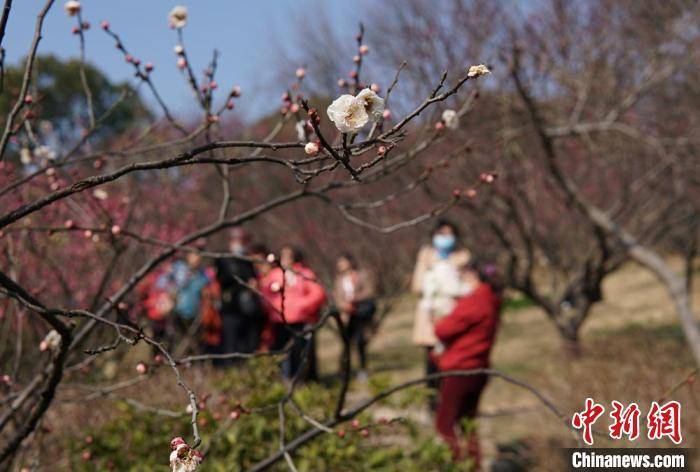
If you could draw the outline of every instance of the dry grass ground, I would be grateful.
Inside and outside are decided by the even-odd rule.
[[[590,396],[598,402],[609,405],[611,401],[637,402],[645,415],[650,401],[659,399],[669,390],[684,380],[694,366],[669,299],[664,290],[650,274],[631,264],[609,278],[604,287],[605,301],[596,305],[582,332],[583,355],[575,360],[565,354],[556,330],[541,310],[534,307],[505,310],[499,335],[492,357],[494,368],[533,385],[553,401],[565,415],[582,408],[585,397]],[[479,425],[484,453],[490,459],[502,458],[516,450],[519,462],[532,461],[526,470],[557,470],[562,466],[557,448],[575,446],[570,434],[556,417],[544,409],[532,395],[517,387],[495,378],[489,383],[481,404]],[[423,351],[410,343],[414,299],[407,298],[399,302],[381,325],[370,346],[370,359],[373,376],[392,383],[421,376],[423,372]],[[699,394],[697,384],[684,384],[671,395],[683,405],[682,421],[685,447],[696,445],[700,439]],[[338,347],[329,331],[321,334],[320,347],[321,363],[327,371],[337,366]],[[427,411],[387,411],[386,407],[377,414],[404,414],[418,420],[430,431],[431,421]],[[596,438],[596,445],[603,447],[623,447],[624,443],[607,439],[604,434]],[[673,443],[638,439],[633,446],[672,446]],[[368,388],[355,384],[352,398],[360,398],[368,394]],[[608,416],[599,420],[598,431],[607,433]],[[696,290],[696,306],[700,305],[700,290]]]

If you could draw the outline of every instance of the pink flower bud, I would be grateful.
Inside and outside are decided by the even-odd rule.
[[[91,25],[90,24],[88,21],[84,21],[81,26],[83,30],[89,30]]]
[[[296,113],[298,112],[300,108],[298,104],[294,103],[289,108],[292,113]]]
[[[353,429],[359,429],[359,428],[361,424],[359,420],[358,419],[354,419],[351,421],[351,425]]]
[[[345,438],[346,434],[346,431],[342,429],[337,432],[338,437],[342,439]]]
[[[133,65],[139,66],[141,62],[140,59],[136,58],[137,59],[134,59],[133,63],[135,64]]]
[[[441,121],[435,123],[435,130],[439,130],[437,131],[444,129],[445,124]]]
[[[296,77],[300,79],[304,78],[306,72],[304,68],[301,67],[296,70]]]
[[[181,437],[176,437],[172,439],[170,443],[171,449],[173,450],[177,449],[178,446],[186,444],[183,438]]]
[[[240,97],[242,93],[240,86],[234,86],[230,94],[233,97]]]
[[[358,75],[357,71],[354,70],[350,72],[349,75],[350,78],[355,79],[359,76]]]
[[[156,354],[153,359],[154,363],[157,364],[162,364],[164,361],[164,359],[162,355],[160,354]]]
[[[226,104],[226,108],[230,110],[234,109],[234,102],[232,100],[228,100]]]
[[[86,462],[91,460],[91,452],[86,450],[82,453],[82,457],[83,461],[87,461]]]
[[[177,67],[180,69],[185,69],[187,66],[187,62],[184,58],[180,58],[177,62]]]
[[[477,192],[476,190],[472,188],[473,189],[468,189],[466,192],[466,196],[471,199],[475,198],[477,196]]]
[[[232,410],[229,415],[230,419],[235,420],[239,419],[240,417],[240,411],[238,410]]]
[[[266,257],[266,261],[271,264],[275,262],[276,258],[274,254],[273,253],[269,253]]]
[[[94,440],[93,436],[89,435],[85,437],[85,443],[87,444],[91,444],[95,441]]]
[[[358,64],[361,60],[360,56],[358,55],[354,55],[352,59],[354,63]]]
[[[71,30],[71,33],[75,35],[79,34],[80,32],[80,28],[77,26],[73,26]]]
[[[341,78],[337,81],[338,87],[339,87],[343,88],[347,86],[347,84],[346,80]]]
[[[107,20],[103,20],[101,23],[101,28],[104,30],[109,30],[110,26],[110,24]]]
[[[283,102],[291,101],[290,100],[290,96],[289,92],[284,92],[281,98]]]
[[[67,229],[73,229],[75,225],[73,221],[71,220],[66,220],[64,223],[64,227]]]
[[[209,85],[209,87],[213,90],[217,88],[218,86],[217,82],[213,81],[211,81]]]
[[[116,236],[117,234],[118,236],[121,232],[121,227],[118,225],[113,225],[111,228],[111,233]]]
[[[85,230],[83,234],[86,239],[88,239],[92,238],[93,234],[94,233],[90,230]]]
[[[387,150],[385,146],[382,145],[377,148],[377,154],[379,155],[383,155],[385,154]]]
[[[392,115],[392,113],[390,109],[385,109],[382,114],[383,118],[387,120],[391,119]]]
[[[369,437],[370,433],[371,432],[367,429],[365,428],[360,431],[361,436],[365,438]]]
[[[135,60],[131,54],[126,54],[125,57],[126,62],[131,63]]]
[[[42,352],[47,351],[49,347],[48,342],[43,340],[42,340],[39,345],[39,350]]]
[[[361,55],[365,55],[369,53],[369,48],[368,46],[364,44],[359,47],[359,51]]]
[[[370,89],[376,93],[379,93],[381,89],[380,85],[376,83],[372,83],[370,86]]]
[[[494,174],[486,173],[481,173],[479,179],[483,182],[489,184],[493,183],[495,180],[495,176]]]
[[[33,96],[29,94],[26,94],[24,98],[24,103],[28,105],[32,104],[34,100],[33,101]]]

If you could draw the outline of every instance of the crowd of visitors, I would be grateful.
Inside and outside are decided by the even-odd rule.
[[[286,246],[280,249],[277,260],[264,245],[252,245],[247,233],[239,227],[231,230],[228,250],[232,256],[216,258],[213,267],[204,267],[200,254],[202,247],[171,263],[165,264],[162,270],[151,275],[139,288],[141,310],[149,318],[154,338],[172,349],[199,337],[202,352],[210,355],[215,366],[223,367],[238,364],[248,355],[260,351],[287,352],[281,365],[284,378],[312,381],[317,379],[317,367],[314,325],[319,321],[322,308],[328,303],[326,292],[313,270],[306,265],[303,253],[297,248]],[[357,348],[360,366],[358,377],[366,380],[366,338],[376,309],[374,279],[367,270],[358,268],[354,258],[349,254],[344,254],[337,260],[337,273],[331,306],[336,307],[344,322],[348,336]]]
[[[199,339],[201,349],[210,356],[215,367],[233,366],[255,352],[284,352],[281,368],[284,379],[317,380],[316,329],[324,306],[337,310],[349,341],[358,358],[357,379],[365,382],[368,377],[367,347],[368,333],[373,328],[377,293],[374,273],[359,265],[351,254],[344,253],[336,260],[336,273],[331,295],[327,293],[299,249],[288,246],[282,247],[277,258],[263,245],[252,245],[248,235],[241,227],[231,230],[228,250],[232,256],[216,258],[213,266],[204,265],[199,251],[187,252],[185,257],[164,266],[162,270],[151,275],[139,288],[141,311],[149,318],[154,337],[171,348],[193,339]],[[447,220],[440,220],[431,232],[430,243],[420,248],[411,283],[412,291],[419,296],[412,335],[413,342],[425,350],[425,372],[429,385],[436,393],[428,404],[435,414],[437,432],[449,445],[456,459],[468,455],[479,465],[478,440],[474,431],[459,431],[465,422],[475,417],[480,396],[487,382],[487,374],[448,376],[444,372],[487,368],[497,330],[502,288],[494,264],[479,262],[461,243],[457,225]]]

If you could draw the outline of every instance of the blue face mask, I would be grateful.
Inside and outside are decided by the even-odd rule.
[[[437,234],[433,236],[433,245],[438,252],[441,258],[447,258],[454,248],[456,243],[455,236],[450,234]]]

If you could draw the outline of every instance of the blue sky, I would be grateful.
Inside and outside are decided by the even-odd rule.
[[[237,109],[245,117],[257,116],[278,106],[280,90],[271,87],[275,75],[276,45],[287,43],[291,33],[298,28],[291,22],[304,17],[312,28],[314,13],[321,3],[340,31],[346,31],[351,41],[359,18],[358,8],[351,8],[354,3],[334,0],[106,0],[82,0],[84,20],[90,21],[92,27],[87,33],[87,58],[116,81],[132,78],[132,70],[115,48],[113,42],[99,27],[101,20],[107,19],[130,51],[144,62],[151,61],[157,66],[152,77],[169,106],[179,114],[184,115],[195,110],[191,93],[177,69],[173,47],[176,43],[176,33],[167,27],[167,14],[174,5],[183,4],[189,8],[190,20],[185,30],[185,46],[198,74],[208,64],[214,47],[221,51],[217,81],[225,91],[237,83],[245,91]],[[13,64],[26,55],[31,42],[37,13],[44,4],[43,0],[14,0],[4,42],[7,63]],[[39,48],[39,53],[52,53],[64,58],[78,57],[78,38],[70,33],[76,19],[67,17],[63,9],[64,0],[56,0],[45,22],[44,36]],[[143,96],[150,104],[151,96],[144,90]]]

